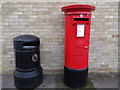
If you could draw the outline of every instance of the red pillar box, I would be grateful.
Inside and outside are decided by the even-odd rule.
[[[89,50],[90,32],[91,14],[91,12],[95,10],[95,8],[94,6],[86,5],[71,5],[63,7],[62,6],[62,10],[65,14],[65,53],[64,70],[64,83],[68,86],[73,88],[84,87],[85,87],[87,83],[88,71],[88,54]]]

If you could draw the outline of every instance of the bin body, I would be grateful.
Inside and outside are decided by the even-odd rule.
[[[87,83],[88,71],[88,54],[89,50],[90,32],[91,14],[92,11],[95,10],[95,7],[88,5],[70,5],[68,6],[62,7],[62,10],[65,14],[64,13],[65,17],[65,50],[64,71],[64,82],[67,86],[75,88],[81,87],[85,87]]]
[[[15,65],[16,67],[14,73],[14,81],[16,88],[34,88],[40,84],[42,83],[43,73],[42,67],[40,65],[40,50],[39,52],[40,41],[38,37],[31,35],[22,35],[20,36],[19,36],[13,39],[14,46],[15,60]]]

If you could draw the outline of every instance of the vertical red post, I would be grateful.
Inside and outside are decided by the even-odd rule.
[[[79,4],[81,5],[71,5],[62,7],[62,10],[65,14],[65,53],[64,70],[64,83],[68,86],[73,88],[84,87],[85,87],[87,83],[88,71],[88,54],[89,50],[90,32],[91,14],[91,12],[95,10],[95,7],[90,5],[83,5]]]

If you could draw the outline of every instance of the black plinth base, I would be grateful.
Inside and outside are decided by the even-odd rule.
[[[88,72],[88,68],[83,69],[79,69],[78,71],[78,69],[74,69],[68,68],[64,66],[64,81],[65,85],[69,86],[67,87],[76,88],[82,88],[86,86],[87,84]]]
[[[35,70],[28,72],[22,72],[15,70],[14,73],[14,81],[16,88],[22,89],[26,88],[25,89],[29,88],[27,89],[31,88],[34,88],[41,84],[43,80],[43,71],[41,67],[37,68]]]

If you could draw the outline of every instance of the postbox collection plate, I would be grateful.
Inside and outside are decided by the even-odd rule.
[[[83,24],[78,24],[77,27],[77,37],[84,37],[84,33],[85,25]]]

